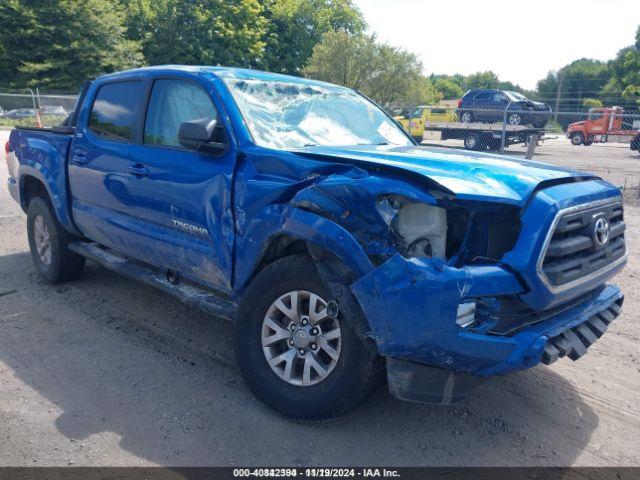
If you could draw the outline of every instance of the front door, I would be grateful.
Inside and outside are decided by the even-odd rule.
[[[148,81],[150,92],[140,141],[132,147],[130,154],[130,174],[127,180],[127,189],[134,200],[129,213],[135,220],[135,228],[139,235],[141,254],[151,263],[175,270],[184,276],[226,291],[230,290],[232,269],[232,251],[234,238],[233,217],[231,201],[231,186],[235,154],[228,142],[229,137],[220,121],[219,111],[212,98],[213,91],[208,90],[194,79],[180,78],[153,78]],[[214,141],[227,144],[227,150],[218,154],[203,153],[182,146],[178,138],[179,129],[182,122],[204,119],[218,119]],[[148,248],[152,239],[153,249]]]

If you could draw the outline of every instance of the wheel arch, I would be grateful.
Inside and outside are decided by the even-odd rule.
[[[20,176],[20,207],[26,212],[32,199],[39,196],[51,204],[51,196],[46,184],[43,180],[32,174],[25,174]]]
[[[339,261],[357,278],[371,271],[374,267],[361,245],[346,229],[334,222],[318,214],[297,208],[292,208],[278,228],[266,236],[259,251],[255,252],[253,260],[245,259],[253,264],[245,273],[238,272],[235,279],[236,290],[242,292],[251,280],[258,272],[269,264],[285,256],[300,253],[306,253],[314,257],[316,262],[322,252],[333,255]]]
[[[69,207],[66,203],[67,192],[63,192],[63,198],[52,191],[49,183],[40,170],[27,165],[21,165],[19,172],[19,201],[22,210],[26,213],[29,203],[34,197],[39,196],[49,203],[59,223],[70,233],[77,236],[81,235],[73,223]]]
[[[282,223],[280,228],[265,239],[249,273],[240,278],[236,276],[235,281],[237,294],[241,297],[255,275],[270,264],[283,257],[301,253],[307,254],[312,258],[323,281],[346,315],[354,320],[363,337],[368,336],[368,321],[356,321],[364,317],[359,305],[350,290],[350,284],[373,270],[374,266],[362,247],[352,235],[341,226],[322,216],[301,209],[293,208]]]

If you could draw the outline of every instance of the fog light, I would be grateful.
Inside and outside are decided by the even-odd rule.
[[[465,303],[459,304],[457,311],[457,316],[456,323],[462,328],[466,328],[475,322],[476,303],[474,302]]]

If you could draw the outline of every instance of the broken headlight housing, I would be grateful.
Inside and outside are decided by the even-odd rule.
[[[393,233],[396,239],[396,247],[403,256],[410,257],[434,257],[445,259],[447,238],[447,211],[439,207],[397,195],[387,195],[379,198],[377,204],[378,211]]]

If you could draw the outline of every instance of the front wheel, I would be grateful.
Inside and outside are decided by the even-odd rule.
[[[68,245],[73,238],[60,224],[47,201],[39,197],[35,197],[30,202],[27,211],[27,233],[32,259],[40,275],[47,281],[51,283],[58,283],[73,280],[81,276],[85,262],[85,258],[69,250]]]
[[[577,146],[583,144],[585,139],[584,140],[584,135],[580,132],[575,132],[571,134],[570,138],[572,145]]]
[[[277,412],[289,417],[305,420],[319,420],[335,417],[346,413],[361,403],[373,390],[380,376],[381,362],[373,344],[358,337],[353,320],[345,318],[323,284],[311,258],[305,255],[296,255],[277,260],[258,273],[245,292],[238,312],[235,336],[237,361],[244,379],[255,396]]]

